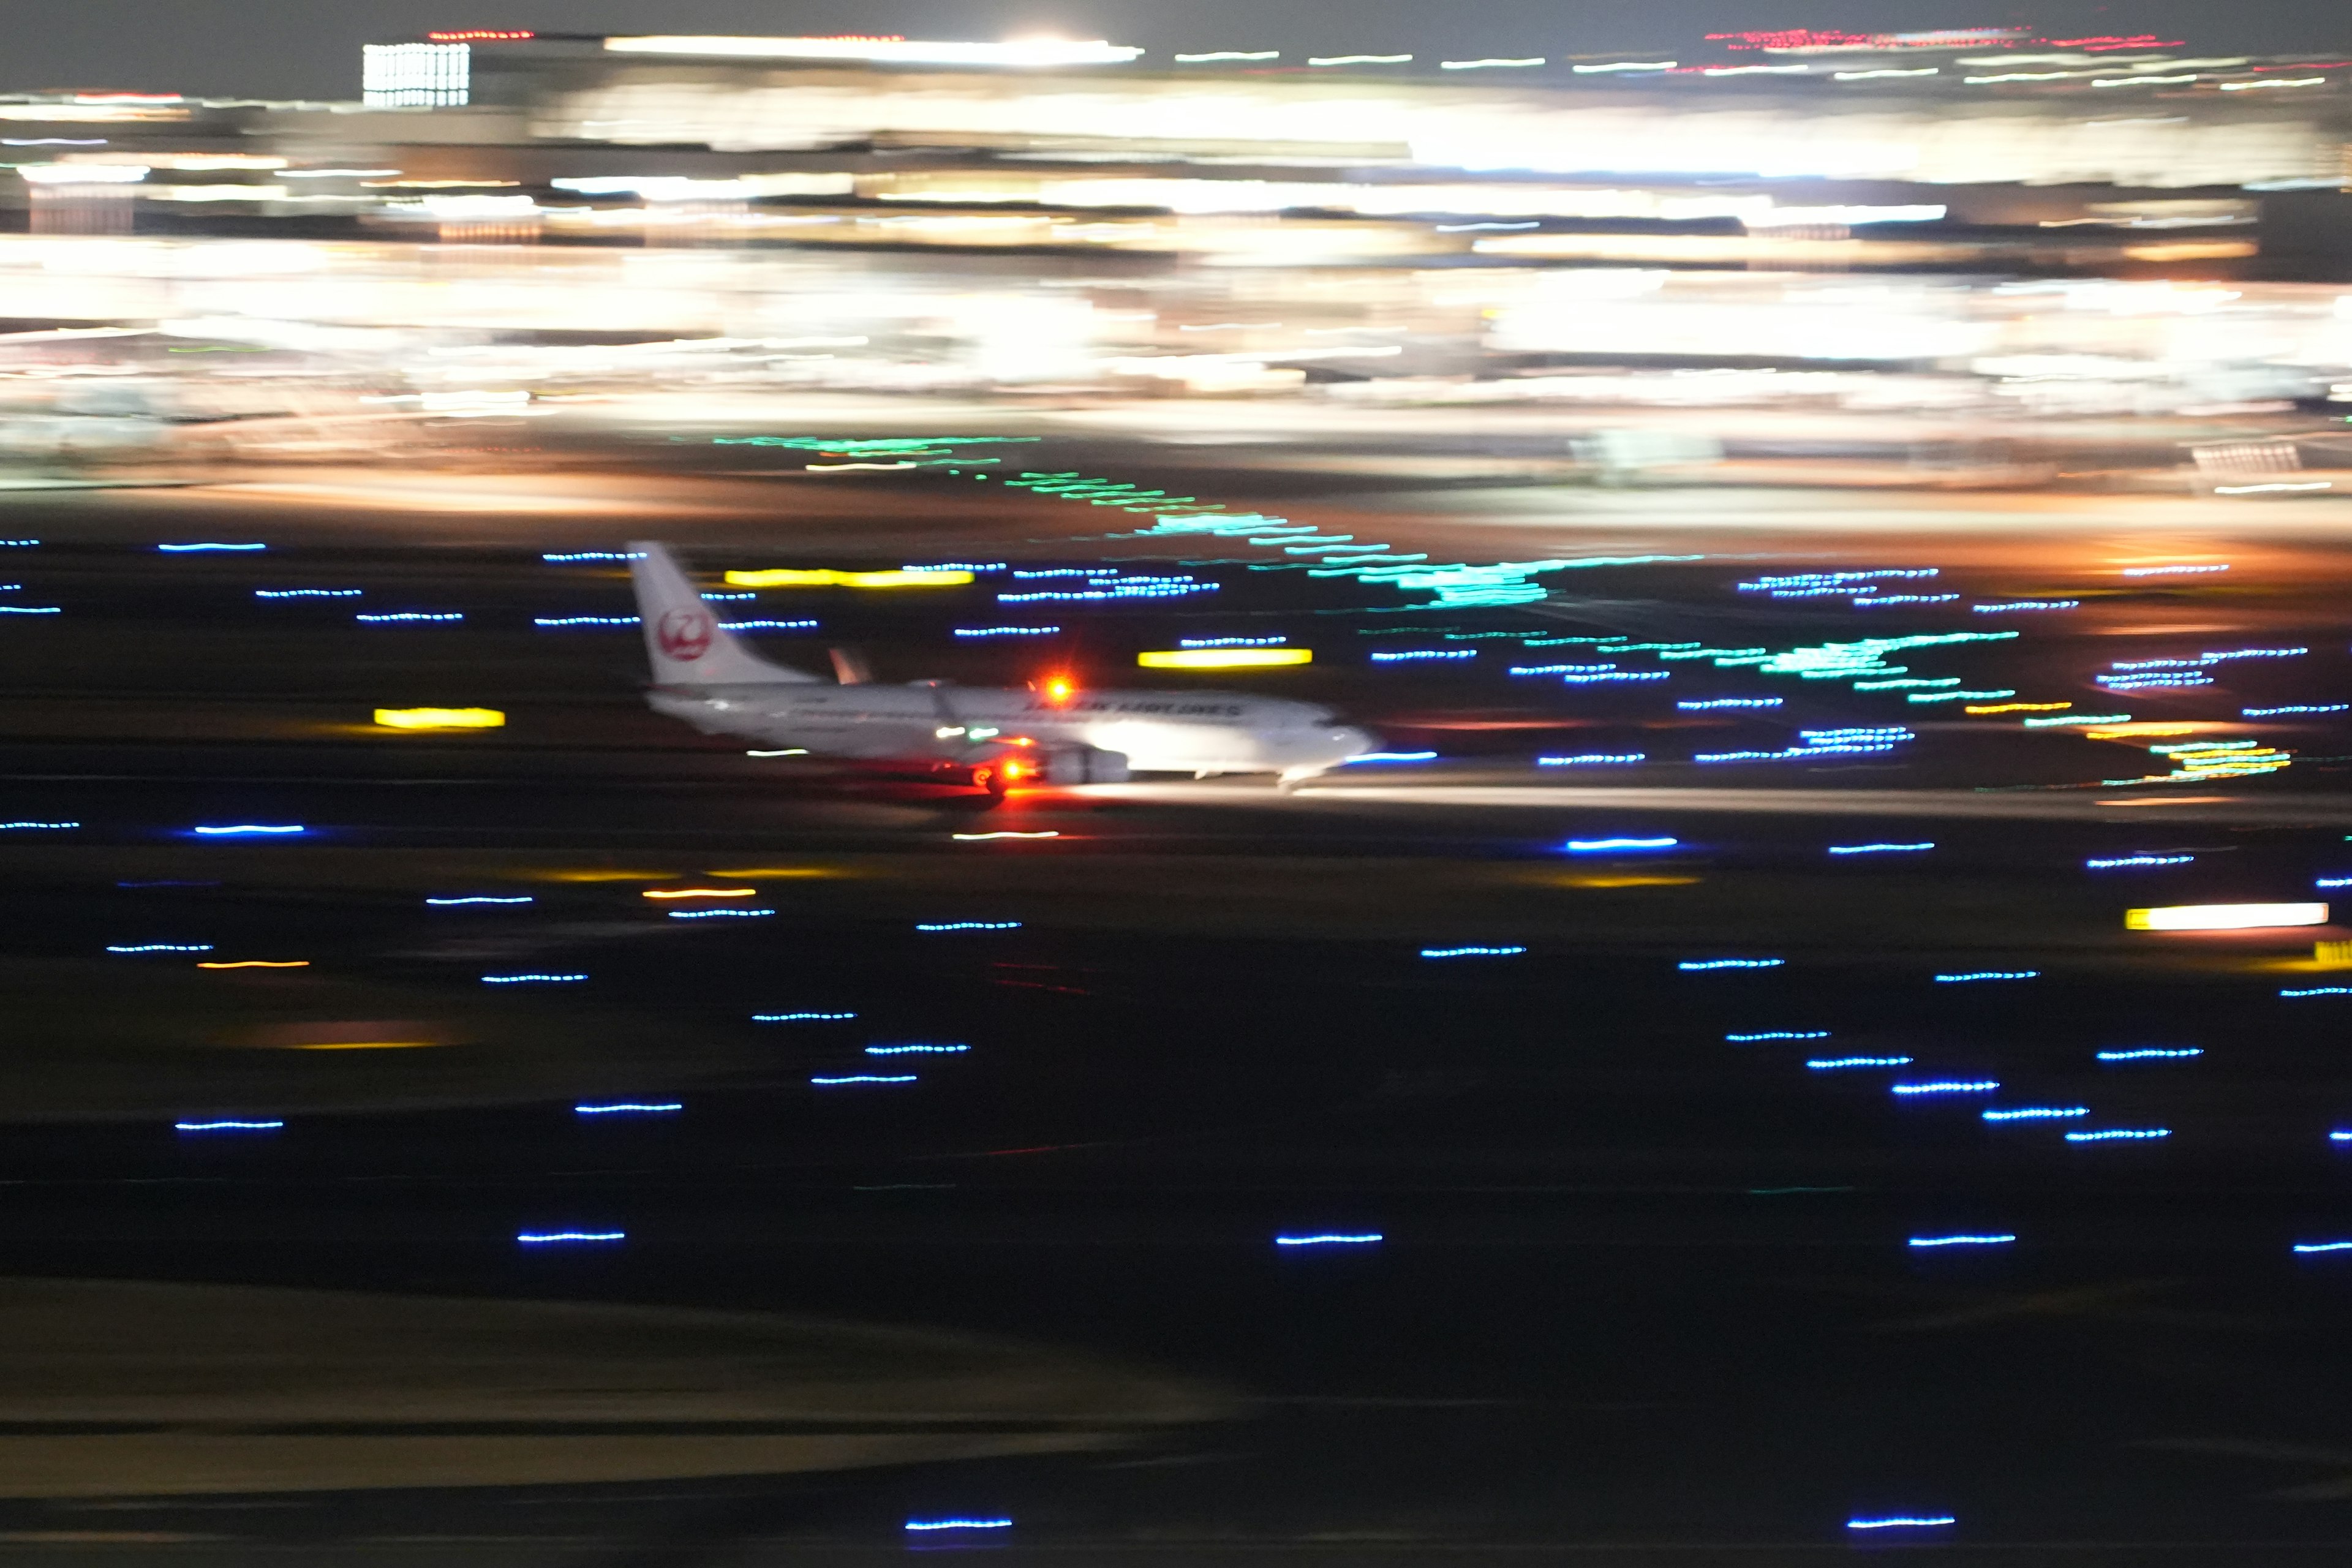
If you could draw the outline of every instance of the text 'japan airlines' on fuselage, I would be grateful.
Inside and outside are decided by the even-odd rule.
[[[1370,749],[1370,735],[1335,721],[1329,710],[1303,702],[1216,692],[1040,692],[1025,689],[963,688],[931,681],[911,685],[835,684],[761,658],[727,631],[664,545],[633,542],[632,574],[654,679],[649,706],[709,733],[727,733],[810,754],[963,774],[974,784],[996,790],[1024,775],[1053,783],[1118,782],[1130,772],[1274,773],[1289,781],[1312,776]]]

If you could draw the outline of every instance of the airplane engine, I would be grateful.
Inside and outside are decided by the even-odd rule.
[[[1131,774],[1127,753],[1081,746],[1053,750],[1044,755],[1042,775],[1044,782],[1055,784],[1128,782]]]

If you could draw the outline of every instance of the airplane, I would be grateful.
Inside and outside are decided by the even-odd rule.
[[[834,650],[837,684],[759,657],[726,628],[664,544],[631,542],[632,575],[653,679],[646,699],[651,709],[709,733],[744,736],[770,746],[948,778],[1001,797],[1009,784],[1027,781],[1055,784],[1125,782],[1132,772],[1274,773],[1286,788],[1373,749],[1365,731],[1337,723],[1329,709],[1298,701],[1212,691],[1083,691],[1059,677],[1031,689],[961,688],[938,679],[898,685],[872,683],[854,655]]]

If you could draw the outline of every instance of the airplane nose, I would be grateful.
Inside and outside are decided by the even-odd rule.
[[[1355,727],[1341,727],[1331,731],[1332,742],[1340,760],[1353,757],[1375,749],[1374,738],[1368,732]]]

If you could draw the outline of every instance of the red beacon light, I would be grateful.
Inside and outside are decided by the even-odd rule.
[[[1044,699],[1047,705],[1056,707],[1067,706],[1075,697],[1076,690],[1076,683],[1068,676],[1055,675],[1045,679],[1042,687]]]

